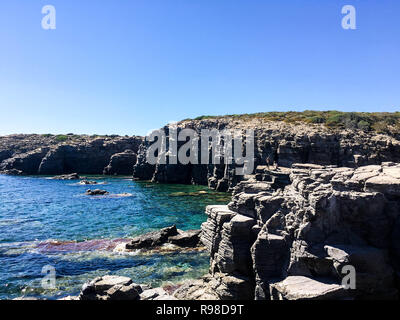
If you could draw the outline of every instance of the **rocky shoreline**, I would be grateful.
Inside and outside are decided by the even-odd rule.
[[[75,173],[83,174],[130,175],[137,180],[148,180],[161,183],[173,183],[206,185],[219,191],[231,191],[244,178],[235,174],[235,164],[162,164],[150,165],[146,159],[146,153],[150,144],[144,137],[135,136],[131,137],[109,136],[98,137],[69,135],[63,137],[48,135],[11,135],[0,137],[0,173],[8,174],[49,175],[59,175]],[[367,165],[378,165],[385,161],[400,162],[400,134],[392,132],[382,133],[353,129],[328,128],[321,124],[289,123],[281,121],[268,121],[258,118],[241,119],[227,116],[226,117],[197,120],[185,120],[162,128],[168,137],[172,127],[178,131],[189,128],[199,133],[204,129],[231,130],[242,130],[253,129],[255,135],[254,168],[275,163],[279,167],[290,167],[295,163],[305,163],[355,168]]]
[[[358,168],[297,164],[282,172],[271,171],[269,178],[266,168],[257,168],[265,181],[260,181],[260,175],[254,175],[239,183],[234,189],[232,200],[228,205],[211,205],[206,208],[207,221],[202,224],[201,231],[181,232],[173,226],[138,237],[124,245],[124,249],[153,248],[167,243],[182,244],[191,247],[204,245],[210,254],[210,264],[209,273],[200,279],[187,281],[168,288],[150,288],[144,285],[135,284],[128,278],[109,276],[97,278],[85,284],[79,297],[71,297],[67,299],[84,299],[106,300],[121,299],[144,300],[215,300],[368,300],[372,299],[385,300],[399,299],[400,256],[400,164],[388,162],[381,165],[362,166]],[[343,282],[347,275],[345,271],[349,266],[355,270],[354,287],[347,287]],[[284,174],[289,176],[289,183],[283,188],[274,180],[281,179]],[[194,236],[196,241],[189,240]]]
[[[213,205],[206,208],[207,220],[198,231],[181,231],[172,226],[134,239],[117,249],[124,251],[143,249],[155,250],[168,245],[191,249],[204,246],[210,254],[210,272],[200,279],[187,281],[167,290],[163,288],[152,289],[120,277],[108,276],[95,279],[84,287],[79,299],[252,299],[262,300],[359,299],[399,299],[400,273],[400,141],[398,135],[354,130],[330,130],[321,125],[290,124],[282,122],[264,122],[259,119],[241,121],[229,118],[181,121],[176,125],[179,131],[189,127],[199,132],[203,129],[253,129],[255,133],[255,169],[252,175],[238,176],[234,174],[235,165],[147,164],[146,153],[149,144],[141,137],[80,137],[61,142],[40,136],[9,136],[0,138],[0,172],[8,174],[33,174],[60,175],[58,179],[80,179],[79,174],[133,174],[134,179],[165,183],[201,184],[220,191],[232,191],[232,201],[227,205]],[[349,267],[355,269],[355,289],[346,289],[343,285]],[[88,190],[87,195],[100,195],[103,190]],[[171,127],[165,126],[167,134]]]

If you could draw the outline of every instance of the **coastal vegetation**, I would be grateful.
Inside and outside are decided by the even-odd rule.
[[[390,112],[375,112],[371,113],[363,112],[320,111],[307,110],[302,112],[288,111],[290,112],[264,112],[249,114],[236,114],[220,116],[203,115],[191,120],[197,120],[214,119],[230,117],[236,120],[248,120],[259,119],[267,121],[282,121],[288,123],[297,123],[322,124],[331,129],[359,129],[365,131],[374,131],[380,133],[400,133],[400,112],[388,113]]]

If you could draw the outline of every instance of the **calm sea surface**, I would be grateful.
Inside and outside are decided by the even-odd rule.
[[[209,258],[206,252],[166,253],[157,253],[151,254],[140,252],[123,254],[113,251],[116,245],[126,242],[128,238],[174,224],[182,230],[197,229],[206,219],[204,212],[205,206],[209,204],[227,204],[230,198],[226,193],[218,193],[201,186],[171,185],[153,184],[145,182],[134,182],[128,179],[118,178],[90,177],[103,185],[91,186],[82,186],[73,181],[52,180],[42,177],[16,177],[0,175],[0,299],[9,299],[22,296],[56,299],[65,296],[78,294],[83,283],[99,275],[110,274],[130,276],[136,283],[145,283],[156,286],[179,282],[184,279],[198,277],[206,273],[208,268]],[[41,269],[45,266],[53,266],[56,271],[56,289],[43,289],[41,283],[44,276]],[[84,195],[87,188],[101,188],[111,193],[107,196],[93,197]],[[120,196],[127,192],[132,196]]]

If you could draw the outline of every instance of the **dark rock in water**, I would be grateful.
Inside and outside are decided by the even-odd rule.
[[[169,237],[177,235],[178,233],[177,229],[175,225],[168,227],[152,232],[133,238],[130,242],[126,244],[126,249],[134,249],[151,248],[162,245],[167,242]]]
[[[181,247],[195,247],[199,244],[200,238],[200,234],[201,230],[192,230],[186,231],[178,230],[178,234],[177,235],[168,237],[168,242]]]
[[[136,237],[129,242],[125,245],[125,249],[129,250],[142,249],[154,249],[159,247],[165,244],[169,243],[181,248],[195,248],[201,246],[200,239],[200,234],[201,230],[193,230],[185,231],[177,229],[175,225],[168,227]]]
[[[83,180],[78,183],[81,185],[94,185],[99,184],[95,181],[87,180]]]
[[[107,275],[102,277],[98,277],[87,283],[83,285],[81,292],[79,296],[79,300],[136,300],[139,298],[139,294],[143,291],[141,286],[132,282],[131,278],[120,276],[115,276]]]
[[[109,192],[105,190],[97,189],[93,190],[89,189],[84,193],[87,195],[93,196],[104,195],[108,195],[109,193]]]
[[[51,179],[58,180],[78,180],[82,178],[76,173],[72,173],[70,174],[60,175],[52,177]]]
[[[126,150],[123,152],[112,155],[109,163],[107,167],[104,168],[103,174],[108,175],[131,175],[133,171],[133,167],[135,164],[137,160],[137,156],[135,152],[131,150]]]

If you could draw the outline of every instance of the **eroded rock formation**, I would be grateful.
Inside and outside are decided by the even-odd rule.
[[[231,204],[227,206],[208,206],[206,210],[209,219],[202,226],[201,240],[210,252],[210,274],[203,279],[190,282],[178,289],[174,296],[184,299],[208,299],[212,296],[223,299],[398,299],[398,283],[400,272],[400,164],[385,163],[357,168],[294,164],[290,174],[291,184],[282,189],[274,189],[271,182],[257,182],[255,178],[242,182],[235,187]],[[355,289],[345,289],[342,282],[347,273],[348,266],[354,267],[356,274]]]
[[[290,124],[283,122],[265,121],[256,118],[246,121],[228,117],[218,119],[190,120],[182,121],[175,125],[178,131],[189,127],[199,133],[202,129],[235,130],[253,129],[255,134],[255,167],[271,165],[275,162],[280,167],[289,167],[295,163],[307,163],[325,165],[333,165],[349,167],[357,167],[365,165],[379,164],[386,161],[400,162],[400,143],[398,136],[358,130],[352,130],[328,129],[322,125],[300,124],[302,123]],[[146,160],[146,153],[149,143],[145,141],[138,151],[138,161],[134,168],[134,178],[167,183],[189,183],[202,184],[221,191],[231,190],[243,178],[234,174],[235,165],[169,164],[150,165]],[[170,125],[163,128],[168,137],[170,129]]]
[[[79,136],[67,136],[63,137],[63,141],[58,141],[57,136],[41,135],[12,135],[10,136],[0,137],[0,172],[11,174],[31,174],[54,175],[68,174],[74,172],[81,174],[101,174],[104,172],[108,174],[132,174],[132,168],[136,160],[136,154],[140,145],[143,141],[142,137],[127,137],[113,136],[101,137]]]

